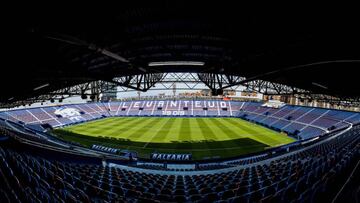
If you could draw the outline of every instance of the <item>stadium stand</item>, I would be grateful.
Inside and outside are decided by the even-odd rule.
[[[0,203],[46,203],[118,203],[164,202],[205,203],[327,203],[360,203],[360,92],[359,83],[360,37],[358,6],[336,4],[306,5],[265,4],[243,5],[248,2],[210,1],[155,1],[139,2],[135,1],[92,3],[91,1],[52,6],[38,5],[34,2],[6,6],[2,25],[2,62],[0,88]]]
[[[360,159],[359,130],[359,125],[309,146],[300,148],[296,151],[273,158],[230,168],[223,168],[212,165],[214,170],[196,174],[190,171],[161,171],[162,166],[155,168],[160,170],[136,168],[114,164],[103,164],[80,159],[60,159],[55,156],[45,157],[43,152],[29,151],[26,147],[0,143],[0,174],[3,182],[0,186],[1,202],[31,202],[36,201],[45,202],[91,202],[103,201],[112,202],[117,201],[144,202],[240,202],[322,202],[331,200],[335,195],[332,191],[343,184],[342,174],[354,165]]]
[[[296,106],[286,105],[280,108],[272,108],[264,106],[259,102],[213,101],[205,101],[183,100],[176,101],[170,100],[156,100],[152,101],[133,101],[98,103],[93,103],[47,107],[34,108],[23,110],[17,110],[0,112],[0,117],[6,119],[17,122],[20,121],[26,124],[49,124],[53,127],[58,127],[111,116],[168,116],[223,117],[238,117],[272,128],[276,130],[285,132],[297,138],[303,139],[307,139],[325,134],[331,131],[345,128],[351,124],[355,124],[360,123],[360,113],[326,109]]]

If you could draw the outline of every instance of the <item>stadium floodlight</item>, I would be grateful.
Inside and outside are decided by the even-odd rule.
[[[49,86],[49,83],[42,85],[37,87],[33,89],[35,91],[43,88]]]
[[[147,70],[141,67],[137,68],[143,72],[147,72]]]
[[[198,61],[164,61],[162,62],[151,62],[147,65],[150,66],[185,66],[183,65],[188,66],[202,66],[206,63]]]
[[[107,50],[103,49],[98,49],[98,51],[99,51],[103,54],[109,57],[113,58],[122,62],[128,63],[129,61],[123,57],[120,56]]]
[[[325,89],[327,89],[329,88],[325,86],[318,83],[312,82],[312,85]]]

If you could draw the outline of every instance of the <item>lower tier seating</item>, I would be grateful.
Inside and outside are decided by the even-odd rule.
[[[7,146],[0,146],[0,174],[2,182],[0,186],[0,202],[150,202],[318,202],[329,201],[335,194],[333,188],[341,185],[344,172],[360,159],[360,142],[359,126],[343,134],[316,145],[307,147],[273,160],[263,161],[257,164],[226,169],[226,171],[214,170],[210,173],[197,172],[197,174],[177,173],[172,174],[152,171],[140,172],[136,170],[126,169],[93,163],[84,163],[73,160],[59,160],[55,157],[50,158],[28,152],[15,150]]]

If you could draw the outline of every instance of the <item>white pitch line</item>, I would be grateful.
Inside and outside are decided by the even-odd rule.
[[[150,141],[146,143],[142,148],[146,148],[149,143],[153,143],[151,142],[152,140],[155,136],[157,132],[159,132],[166,123],[168,121],[164,122],[164,123],[158,130],[154,131],[153,135],[152,135],[150,140],[148,140]],[[154,148],[149,148],[152,149]]]

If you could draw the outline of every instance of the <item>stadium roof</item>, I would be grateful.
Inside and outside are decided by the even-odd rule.
[[[93,80],[109,80],[114,77],[143,73],[174,72],[220,73],[243,76],[250,80],[257,79],[271,81],[312,91],[316,93],[350,97],[360,96],[358,67],[360,63],[360,32],[357,25],[360,13],[349,10],[345,13],[338,10],[298,9],[294,7],[286,9],[270,9],[266,8],[229,5],[224,3],[196,5],[192,3],[175,3],[170,1],[161,5],[120,5],[92,6],[80,9],[70,7],[51,9],[38,8],[19,11],[7,16],[9,20],[4,24],[2,36],[5,62],[2,67],[2,72],[0,102],[8,102],[15,98],[22,98]],[[176,63],[171,65],[153,65],[153,62],[165,62]]]

